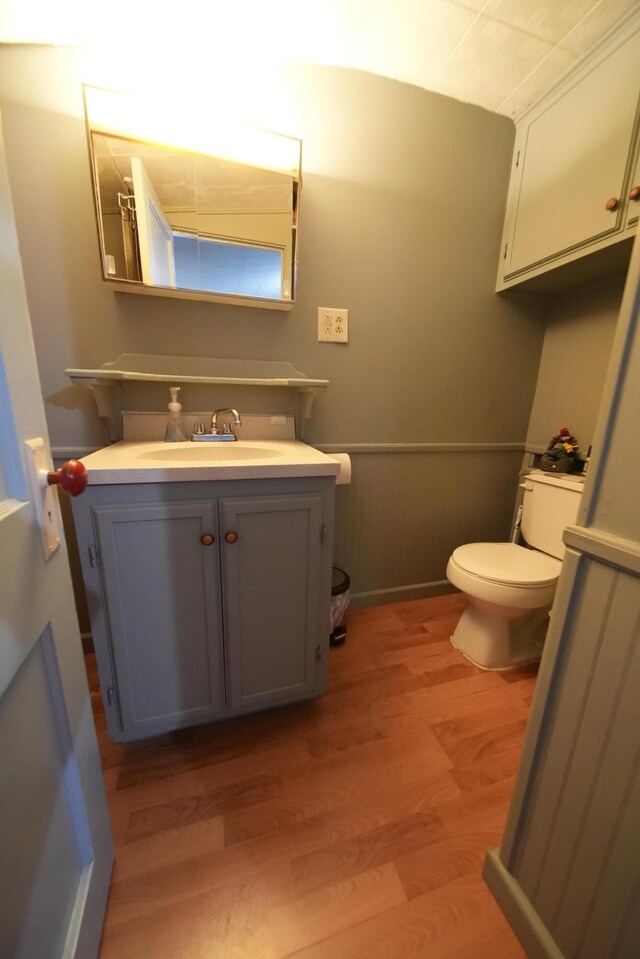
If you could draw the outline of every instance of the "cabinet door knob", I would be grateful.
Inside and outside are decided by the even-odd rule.
[[[238,535],[235,531],[230,531],[225,534],[225,541],[230,544],[235,543],[238,539]]]
[[[629,193],[629,200],[636,201],[640,199],[640,186],[634,186]]]
[[[205,546],[209,546],[213,544],[214,540],[214,536],[208,533],[201,536],[201,543]]]
[[[613,211],[618,208],[619,201],[617,197],[612,197],[605,203],[605,208],[609,211]]]

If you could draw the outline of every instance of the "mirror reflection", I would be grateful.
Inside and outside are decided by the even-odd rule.
[[[299,175],[263,168],[216,156],[195,153],[90,129],[90,144],[105,278],[158,288],[285,301],[292,301],[295,289],[296,238]]]

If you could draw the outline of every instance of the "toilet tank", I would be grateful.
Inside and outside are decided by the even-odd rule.
[[[533,470],[525,476],[522,485],[524,489],[523,510],[521,520],[521,531],[527,545],[562,560],[565,550],[562,538],[563,529],[576,523],[584,479],[580,474],[552,474],[538,470]]]

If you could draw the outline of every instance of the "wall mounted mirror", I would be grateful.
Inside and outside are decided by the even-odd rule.
[[[85,86],[85,103],[103,277],[120,291],[152,293],[279,309],[291,309],[296,294],[296,249],[300,188],[300,141],[289,137],[240,127],[217,129],[207,137],[184,121],[176,130],[167,127],[166,112],[155,113],[139,100]]]

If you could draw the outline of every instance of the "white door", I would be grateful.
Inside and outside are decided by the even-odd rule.
[[[142,275],[143,282],[148,285],[171,287],[175,287],[175,277],[173,243],[173,231],[165,215],[152,183],[140,158],[132,156],[131,163],[138,229]]]
[[[593,443],[594,450],[576,524],[564,530],[566,551],[545,645],[530,721],[501,850],[489,854],[484,875],[530,956],[590,959],[637,959],[640,952],[640,474],[640,376],[640,242],[636,238]]]
[[[29,453],[24,441],[42,436],[48,452],[47,433],[7,177],[4,147],[0,134],[0,956],[4,959],[88,959],[97,955],[113,860],[113,847],[64,540],[45,557],[28,476]],[[55,494],[50,507],[50,522],[60,521]]]

